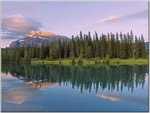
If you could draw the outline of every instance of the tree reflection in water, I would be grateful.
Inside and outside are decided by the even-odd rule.
[[[89,90],[89,92],[91,91],[92,87],[93,87],[97,94],[98,89],[101,88],[102,90],[107,89],[110,91],[112,91],[116,89],[117,91],[121,91],[126,87],[127,87],[129,91],[133,92],[135,87],[142,86],[142,89],[144,86],[146,74],[147,72],[148,74],[148,65],[137,65],[131,66],[133,65],[127,66],[128,65],[116,66],[107,66],[93,67],[89,67],[79,66],[81,67],[73,66],[66,66],[46,65],[23,65],[15,64],[17,65],[11,64],[2,64],[2,73],[10,73],[11,75],[21,79],[23,79],[29,82],[34,81],[35,84],[32,86],[35,88],[40,84],[42,87],[42,83],[49,84],[54,84],[59,83],[59,85],[63,84],[67,86],[68,84],[72,84],[72,88],[79,88],[81,92],[81,93],[85,90]]]

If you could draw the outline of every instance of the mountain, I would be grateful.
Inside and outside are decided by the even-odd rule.
[[[12,42],[9,47],[12,48],[22,47],[35,46],[40,46],[42,44],[47,45],[45,44],[50,44],[50,43],[59,41],[59,40],[63,41],[61,40],[69,40],[69,38],[65,36],[60,35],[48,32],[38,31],[34,31],[34,30],[30,32],[25,36],[25,37]]]

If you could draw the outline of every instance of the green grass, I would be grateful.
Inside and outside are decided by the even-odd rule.
[[[137,59],[132,59],[134,58],[130,59],[108,59],[110,60],[104,59],[100,59],[95,58],[91,59],[84,59],[82,60],[83,64],[81,65],[86,66],[88,66],[93,65],[91,66],[96,65],[103,65],[107,64],[114,65],[133,65],[138,64],[136,65],[148,64],[148,59],[141,59],[143,58]],[[31,62],[31,64],[50,64],[61,65],[59,64],[64,65],[73,65],[69,62],[71,62],[71,59],[67,59],[55,60],[44,60],[32,59]],[[78,65],[78,59],[74,59],[75,61],[75,65]]]

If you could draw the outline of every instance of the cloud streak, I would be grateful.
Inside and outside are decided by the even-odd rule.
[[[3,18],[2,19],[2,38],[5,39],[10,39],[15,38],[13,39],[17,38],[16,39],[22,36],[25,36],[29,31],[34,30],[39,30],[42,26],[43,25],[39,22],[33,19],[27,18],[19,14],[18,15],[14,15]]]
[[[132,13],[131,13],[127,15],[121,17],[122,20],[138,19],[147,18],[148,18],[148,10],[146,9],[138,12]]]
[[[120,18],[117,16],[108,16],[110,17],[103,18],[97,21],[96,23],[99,24],[105,24],[114,22]]]
[[[141,11],[133,13],[132,13],[122,16],[118,17],[120,16],[111,16],[97,20],[96,23],[97,24],[107,24],[114,23],[118,21],[126,21],[134,19],[139,19],[148,18],[148,10],[146,9]]]

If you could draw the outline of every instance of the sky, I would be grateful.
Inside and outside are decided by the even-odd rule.
[[[68,2],[63,1],[59,2],[45,1],[38,1],[34,2],[26,1],[18,2],[20,1],[6,1],[2,3],[2,43],[1,47],[7,47],[13,41],[23,37],[31,30],[38,30],[52,32],[54,33],[71,37],[71,35],[78,35],[81,30],[84,33],[88,33],[90,30],[91,34],[97,31],[99,35],[103,33],[106,34],[109,32],[114,32],[112,33],[121,32],[126,33],[132,30],[135,35],[140,36],[142,33],[146,41],[148,41],[148,1],[131,1],[133,2],[125,1],[121,2],[117,1],[90,1],[85,2],[81,1]]]

